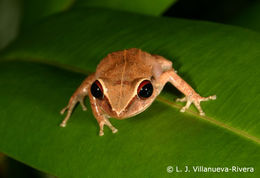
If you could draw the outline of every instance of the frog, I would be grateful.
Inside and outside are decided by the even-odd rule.
[[[111,129],[112,133],[116,133],[118,130],[111,123],[109,119],[113,118],[121,120],[132,117],[146,110],[154,101],[168,82],[184,94],[184,97],[176,99],[176,102],[187,102],[180,110],[180,112],[184,112],[191,106],[192,102],[203,117],[205,114],[200,105],[201,101],[216,100],[216,95],[205,97],[200,96],[187,82],[178,75],[176,70],[172,66],[172,62],[162,56],[150,53],[137,48],[131,48],[110,53],[100,61],[95,72],[86,77],[70,98],[68,104],[59,112],[63,114],[67,111],[66,116],[59,126],[65,127],[77,103],[79,103],[84,111],[87,110],[84,101],[85,97],[88,96],[93,114],[96,119],[99,126],[99,135],[104,136],[104,126],[106,125]]]

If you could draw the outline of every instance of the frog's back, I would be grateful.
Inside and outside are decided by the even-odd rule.
[[[117,80],[117,81],[122,79],[125,81],[130,81],[134,79],[140,78],[144,78],[148,76],[152,76],[152,56],[148,53],[136,48],[131,48],[131,49],[114,52],[107,55],[100,63],[97,68],[96,73],[98,78],[106,78],[110,79]]]

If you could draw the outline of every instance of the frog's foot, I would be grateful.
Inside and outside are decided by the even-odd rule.
[[[118,130],[110,123],[109,119],[105,118],[100,121],[99,122],[100,131],[99,132],[99,136],[103,136],[104,134],[103,128],[105,124],[106,125],[112,130],[112,133],[116,133]]]
[[[69,104],[60,111],[60,114],[63,115],[66,111],[67,109],[67,114],[65,118],[60,125],[62,127],[66,127],[66,124],[70,117],[74,108],[79,101],[82,107],[83,111],[87,110],[86,105],[85,107],[83,97],[76,97],[72,96],[69,102]]]
[[[200,105],[200,102],[203,101],[214,100],[216,99],[216,95],[211,96],[207,97],[201,97],[200,95],[196,94],[189,96],[184,96],[186,97],[176,99],[176,102],[184,102],[188,101],[187,102],[185,106],[181,108],[180,112],[185,112],[185,110],[189,108],[192,103],[194,103],[194,104],[198,110],[201,116],[204,116],[205,114],[202,109]]]

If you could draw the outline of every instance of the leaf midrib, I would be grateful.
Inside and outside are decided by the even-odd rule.
[[[255,142],[260,145],[260,139],[244,131],[238,129],[234,127],[232,127],[224,123],[207,116],[202,116],[198,114],[198,113],[191,110],[192,109],[187,109],[185,112],[194,116],[196,117],[194,118],[198,118],[204,121],[206,121],[212,124],[225,129],[242,137],[252,141]],[[182,106],[168,100],[162,97],[158,96],[157,99],[157,100],[174,108],[176,108],[180,109]]]
[[[216,126],[224,129],[235,134],[248,140],[252,141],[257,144],[260,145],[260,138],[254,136],[244,131],[228,125],[213,118],[206,116],[202,116],[197,113],[197,112],[190,110],[192,109],[187,109],[185,112],[199,119],[207,122]],[[55,67],[68,71],[81,74],[88,75],[92,73],[83,69],[74,67],[66,64],[57,63],[55,62],[42,59],[27,59],[29,58],[23,59],[25,58],[15,59],[9,58],[5,58],[0,60],[0,62],[19,61],[38,63],[46,65]],[[156,100],[169,106],[176,109],[181,109],[182,106],[173,102],[170,101],[163,97],[159,96],[156,99]]]

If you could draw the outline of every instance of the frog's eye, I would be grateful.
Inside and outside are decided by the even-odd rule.
[[[104,95],[103,93],[103,89],[102,86],[98,80],[96,80],[91,86],[91,93],[95,98],[99,99],[103,99]]]
[[[137,92],[138,96],[142,99],[145,99],[151,96],[153,92],[153,86],[149,80],[145,80],[141,82],[137,90]]]

